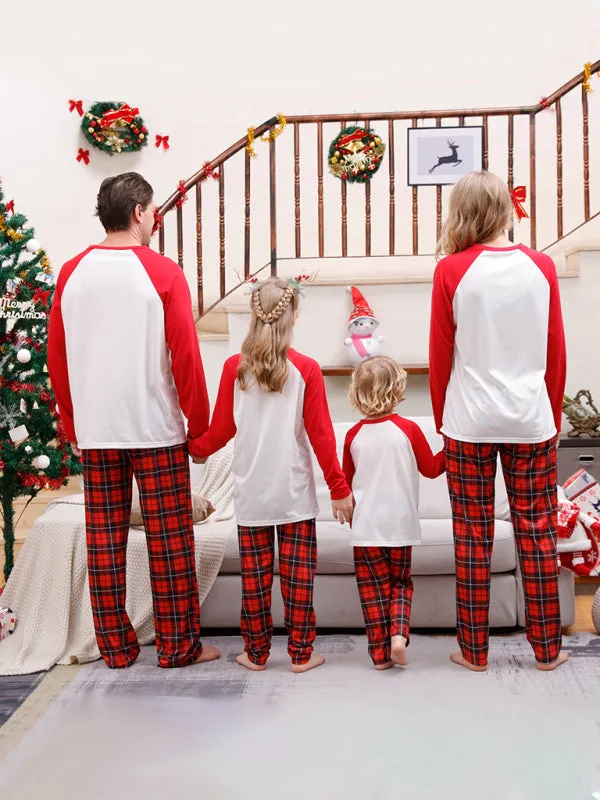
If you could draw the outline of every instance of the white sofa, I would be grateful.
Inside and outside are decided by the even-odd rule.
[[[416,628],[452,628],[456,625],[455,602],[455,572],[450,504],[445,475],[435,480],[420,478],[420,513],[423,543],[413,549],[413,576],[415,590],[411,625]],[[362,627],[363,620],[354,576],[353,555],[347,526],[342,527],[332,517],[328,493],[320,470],[315,460],[315,474],[321,511],[317,523],[318,551],[318,569],[315,586],[315,604],[318,626],[324,628],[347,628]],[[490,625],[495,628],[524,626],[524,608],[512,528],[503,477],[499,467],[496,483],[496,525],[492,567]],[[213,523],[231,528],[231,535],[220,573],[202,608],[202,627],[235,628],[239,627],[240,593],[239,560],[235,521]],[[562,569],[560,577],[561,611],[563,626],[574,622],[574,580],[571,572]],[[435,453],[442,447],[442,438],[436,433],[432,418],[424,417],[414,419],[421,426]],[[283,626],[283,611],[277,573],[273,588],[273,616],[276,627]],[[345,435],[352,423],[336,423],[335,429],[340,459]]]

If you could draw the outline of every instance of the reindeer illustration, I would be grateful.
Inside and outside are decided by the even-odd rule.
[[[451,151],[451,155],[438,157],[438,162],[429,170],[429,174],[433,173],[436,168],[444,164],[451,164],[455,167],[463,162],[458,157],[458,152],[459,146],[452,140],[447,139],[447,144]]]

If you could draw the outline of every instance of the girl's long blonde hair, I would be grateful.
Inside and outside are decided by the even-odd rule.
[[[277,277],[271,277],[256,285],[252,292],[250,329],[242,345],[241,352],[242,357],[238,369],[238,379],[241,390],[247,390],[254,380],[263,391],[281,393],[288,376],[289,369],[287,354],[292,342],[292,332],[298,305],[298,289],[290,283]]]
[[[448,216],[443,226],[440,238],[437,245],[436,254],[438,258],[465,250],[473,245],[494,239],[504,231],[511,227],[513,206],[507,185],[497,176],[487,171],[470,173],[457,182],[450,195]]]

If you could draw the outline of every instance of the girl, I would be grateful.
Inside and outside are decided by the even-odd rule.
[[[558,281],[554,264],[548,256],[509,241],[505,232],[512,224],[512,201],[506,185],[496,176],[483,171],[465,176],[452,190],[448,215],[437,251],[448,256],[439,262],[434,276],[430,342],[430,377],[432,401],[437,428],[445,435],[447,477],[453,512],[457,587],[457,630],[461,652],[450,656],[455,663],[479,672],[487,669],[490,572],[494,527],[494,482],[499,452],[504,473],[523,581],[527,634],[540,670],[552,670],[568,658],[562,653],[556,540],[557,510],[556,443],[561,421],[566,369],[565,344]]]
[[[318,510],[309,441],[314,450],[330,490],[334,515],[342,524],[351,519],[353,507],[351,493],[340,468],[321,370],[315,361],[291,349],[292,333],[297,316],[298,302],[297,285],[272,277],[254,287],[252,292],[250,329],[240,352],[226,361],[211,424],[206,434],[190,443],[190,454],[203,460],[235,437],[234,462],[234,502],[237,519],[242,582],[241,629],[246,649],[236,662],[252,670],[264,670],[269,655],[273,628],[271,613],[275,531],[279,547],[280,578],[292,672],[304,672],[322,664],[325,658],[313,653],[316,625],[313,603],[313,583],[317,565],[316,518]]]
[[[409,626],[413,589],[411,577],[412,545],[420,543],[421,535],[418,513],[419,473],[430,478],[438,477],[444,470],[444,451],[434,456],[423,433],[416,423],[400,417],[393,411],[404,398],[407,373],[388,357],[374,357],[363,361],[354,371],[349,395],[351,404],[366,417],[347,433],[344,450],[344,473],[356,499],[351,538],[354,546],[355,570],[366,628],[369,652],[377,670],[385,670],[396,664],[407,665],[406,650],[409,639]]]

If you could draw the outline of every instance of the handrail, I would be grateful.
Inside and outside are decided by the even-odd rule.
[[[228,148],[206,165],[213,170],[217,168],[231,157],[246,147],[248,142],[248,137],[246,135]],[[181,194],[178,189],[162,204],[157,213],[163,216],[174,207]],[[182,187],[187,191],[192,188],[205,179],[205,165],[185,182]],[[264,122],[254,130],[255,137],[259,137],[278,124],[278,117],[276,116]]]

